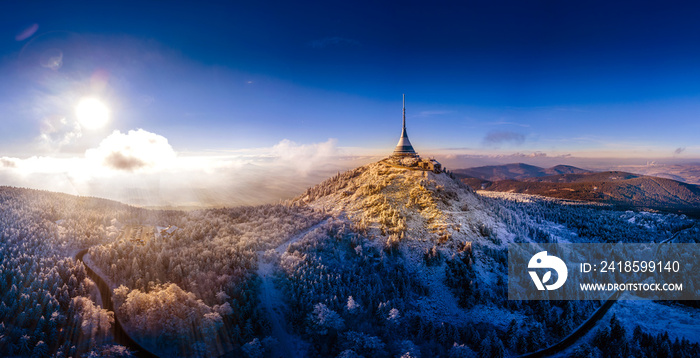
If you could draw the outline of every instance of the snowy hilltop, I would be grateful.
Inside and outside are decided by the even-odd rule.
[[[0,187],[0,289],[0,355],[128,356],[128,349],[146,349],[158,356],[317,357],[498,357],[519,355],[558,343],[603,307],[599,301],[509,301],[506,297],[508,242],[661,242],[672,237],[678,242],[700,242],[700,230],[696,220],[680,215],[616,210],[608,206],[513,193],[475,192],[449,172],[418,158],[387,159],[337,174],[284,204],[191,211],[146,210],[108,201],[24,189]],[[643,302],[636,304],[616,303],[587,335],[581,335],[562,353],[566,356],[659,356],[667,346],[690,357],[700,355],[697,307]],[[662,313],[645,319],[634,312],[651,309]],[[117,323],[134,341],[115,333]]]
[[[629,216],[647,218],[647,213],[619,212],[591,203],[569,201],[514,194],[500,197],[485,197],[476,193],[448,172],[422,169],[410,158],[388,158],[337,175],[309,189],[292,203],[329,213],[333,218],[320,229],[290,247],[280,260],[283,281],[287,284],[291,319],[305,327],[300,333],[310,341],[313,354],[323,356],[378,356],[396,354],[412,357],[422,352],[430,356],[494,356],[513,355],[539,349],[556,342],[571,332],[598,308],[599,302],[509,302],[506,297],[507,267],[507,244],[511,242],[605,242],[660,238],[689,226],[693,221],[682,216],[654,214],[657,221],[644,220],[646,226],[632,225]],[[606,354],[609,347],[601,343],[597,349]]]
[[[465,243],[483,239],[484,233],[492,231],[498,226],[498,220],[495,216],[471,189],[446,173],[402,166],[400,161],[388,159],[363,166],[337,175],[309,189],[295,200],[315,208],[325,210],[335,215],[345,215],[360,229],[374,236],[388,237],[389,243],[403,242],[413,248],[424,247],[448,243],[451,247],[462,248]]]

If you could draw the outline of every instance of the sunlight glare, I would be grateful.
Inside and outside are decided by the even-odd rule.
[[[93,98],[83,98],[76,107],[76,115],[79,122],[84,128],[91,129],[97,129],[103,127],[109,119],[109,109],[104,103],[97,99]]]

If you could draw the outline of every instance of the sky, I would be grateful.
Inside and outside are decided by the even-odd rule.
[[[329,173],[389,155],[400,135],[401,95],[406,93],[408,133],[417,152],[447,160],[452,167],[494,161],[527,161],[570,162],[575,158],[648,161],[700,161],[700,21],[700,5],[689,2],[450,1],[422,2],[330,1],[310,2],[230,1],[202,2],[150,1],[0,1],[0,183],[120,199],[141,204],[188,204],[219,196],[242,199],[263,176],[278,184],[258,189],[266,199],[253,195],[239,203],[270,201],[299,189],[277,185],[283,182],[309,186]],[[175,197],[186,190],[185,199]]]

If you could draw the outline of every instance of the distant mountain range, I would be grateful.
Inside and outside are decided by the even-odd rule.
[[[590,171],[567,165],[559,165],[549,168],[543,168],[522,163],[513,163],[504,165],[486,166],[454,170],[453,173],[469,177],[482,179],[490,181],[507,180],[519,180],[561,174],[574,174],[593,173]]]
[[[700,186],[665,178],[615,171],[595,172],[571,166],[560,165],[548,169],[520,163],[503,165],[479,167],[457,170],[453,171],[465,183],[476,189],[492,191],[523,193],[574,200],[601,202],[623,207],[667,211],[700,216]]]
[[[671,179],[680,181],[691,184],[696,184],[700,185],[700,164],[660,164],[653,163],[643,166],[624,166],[616,168],[617,169],[635,173]]]

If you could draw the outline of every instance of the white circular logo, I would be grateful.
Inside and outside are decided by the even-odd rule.
[[[545,285],[551,278],[551,271],[546,271],[541,280],[535,271],[528,271],[538,290],[542,291],[546,289],[549,290],[555,290],[561,287],[566,281],[568,274],[568,270],[564,262],[556,256],[548,256],[546,251],[541,251],[534,255],[530,260],[528,266],[529,269],[538,268],[551,269],[557,272],[558,280],[551,284]]]

